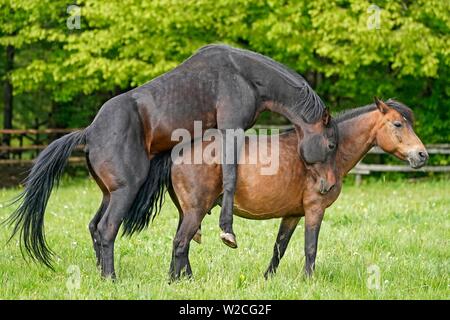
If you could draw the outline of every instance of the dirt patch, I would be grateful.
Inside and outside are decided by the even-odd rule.
[[[31,168],[31,164],[29,165],[0,165],[0,188],[11,187],[17,186],[21,184],[26,177],[28,172]]]
[[[32,164],[24,164],[22,165],[0,165],[0,188],[6,188],[15,187],[21,185],[29,172],[31,168]],[[80,163],[80,164],[68,164],[64,170],[64,174],[73,177],[86,177],[90,175],[85,165]]]

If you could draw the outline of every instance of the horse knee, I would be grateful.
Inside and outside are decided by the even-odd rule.
[[[236,185],[236,179],[226,179],[228,180],[223,180],[223,191],[231,193],[235,191]]]
[[[237,165],[223,165],[222,170],[223,172],[222,183],[224,191],[231,191],[235,188],[237,177]]]

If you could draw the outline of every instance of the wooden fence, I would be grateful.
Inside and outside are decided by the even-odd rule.
[[[0,145],[0,164],[13,165],[22,165],[31,164],[36,156],[53,140],[63,135],[74,131],[78,129],[46,129],[42,130],[32,129],[25,129],[21,130],[13,129],[4,129],[0,131],[2,138],[6,135],[8,135],[11,141],[10,146],[6,145]],[[75,163],[84,161],[84,157],[74,157],[69,158],[70,163]],[[75,149],[78,150],[83,150],[80,146]]]
[[[29,129],[23,130],[0,130],[1,136],[10,135],[11,146],[0,145],[0,164],[7,164],[11,165],[20,164],[30,164],[40,151],[46,147],[50,141],[57,137],[71,132],[78,129],[47,129],[43,130]],[[356,183],[360,183],[363,175],[367,175],[373,172],[450,172],[450,166],[446,165],[433,165],[426,166],[417,170],[405,165],[377,164],[368,164],[361,161],[349,172],[356,175]],[[431,156],[436,155],[450,155],[450,144],[431,144],[426,146],[428,152]],[[255,126],[254,129],[277,129],[282,131],[293,127],[290,126]],[[79,163],[84,162],[84,157],[80,156],[73,156],[68,160],[72,163]],[[368,154],[385,154],[381,149],[375,147],[370,150]],[[81,145],[75,150],[82,150]]]
[[[428,165],[423,167],[419,169],[414,169],[407,165],[378,164],[368,164],[363,162],[363,158],[350,172],[350,174],[355,174],[355,182],[358,186],[361,183],[363,175],[367,175],[373,172],[450,172],[450,165]],[[437,155],[450,155],[450,144],[427,144],[426,147],[427,151],[430,156]],[[386,154],[384,151],[377,147],[373,147],[367,154]]]

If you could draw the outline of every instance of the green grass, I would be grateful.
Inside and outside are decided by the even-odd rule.
[[[168,200],[162,212],[148,230],[132,238],[119,238],[116,244],[118,282],[102,281],[96,267],[87,225],[100,203],[100,192],[91,179],[66,179],[59,190],[52,195],[46,214],[46,230],[48,241],[58,255],[55,273],[42,266],[25,262],[22,258],[16,238],[6,246],[10,230],[0,227],[0,299],[450,299],[449,265],[450,259],[449,233],[450,187],[449,180],[377,182],[370,182],[358,188],[347,184],[337,202],[327,210],[320,235],[316,272],[314,277],[308,280],[303,277],[303,224],[296,230],[276,276],[266,282],[263,273],[269,262],[280,220],[254,221],[235,218],[235,229],[240,244],[237,250],[228,249],[219,241],[218,210],[205,218],[203,225],[203,245],[191,245],[191,263],[195,278],[169,285],[167,274],[170,260],[172,239],[177,223],[178,215],[172,203]],[[380,271],[379,289],[367,287],[372,264]],[[0,204],[17,194],[19,189],[0,190]],[[79,288],[67,289],[76,277],[76,269],[80,270]],[[0,209],[0,221],[5,220],[11,210],[3,205]]]

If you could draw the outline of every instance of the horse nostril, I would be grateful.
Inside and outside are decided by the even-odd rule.
[[[320,190],[319,190],[322,195],[324,195],[331,191],[335,186],[335,184],[329,185],[327,185],[326,180],[322,179],[320,181]]]
[[[330,143],[328,146],[330,150],[333,150],[335,148],[335,144]]]
[[[417,154],[419,154],[419,156],[422,160],[426,160],[428,158],[428,154],[426,152],[422,151],[421,151]]]

